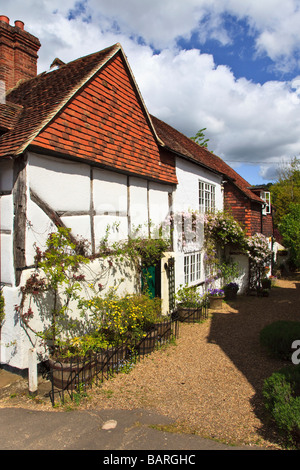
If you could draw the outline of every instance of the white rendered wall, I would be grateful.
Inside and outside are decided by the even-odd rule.
[[[176,190],[173,197],[173,210],[175,214],[192,211],[199,211],[199,180],[211,184],[215,185],[215,203],[216,211],[223,210],[223,193],[221,184],[222,180],[221,176],[207,170],[193,163],[177,157],[176,162],[176,171],[178,182]],[[174,235],[175,265],[175,288],[177,289],[181,284],[184,285],[184,252],[201,251],[203,247],[203,236],[198,237],[196,242],[190,243],[186,247],[182,247],[179,230],[181,230],[180,224],[175,226]],[[201,282],[205,280],[204,265],[203,260],[204,254],[202,251],[201,262]],[[198,279],[195,283],[199,283]]]
[[[56,227],[49,217],[31,198],[30,189],[45,203],[59,215],[66,226],[71,228],[73,235],[82,237],[91,241],[91,219],[95,230],[95,243],[96,249],[108,226],[114,227],[109,232],[111,241],[127,238],[129,222],[132,228],[142,225],[144,235],[148,235],[149,216],[157,224],[169,213],[168,195],[171,188],[165,185],[150,183],[140,178],[123,175],[110,171],[90,167],[89,165],[32,153],[28,153],[28,162],[26,170],[27,180],[27,204],[26,245],[26,265],[30,266],[34,264],[35,245],[43,250],[50,232],[55,231]],[[14,287],[13,250],[12,244],[13,220],[13,208],[12,193],[0,196],[1,224],[1,271],[7,284],[4,288],[6,318],[1,331],[1,353],[0,362],[21,369],[28,368],[28,350],[34,345],[40,354],[44,351],[39,344],[39,339],[26,333],[16,316],[15,305],[21,304],[20,289],[32,273],[33,269],[26,269],[22,272],[20,288]],[[101,284],[103,292],[111,287],[117,287],[119,294],[136,292],[138,287],[137,275],[128,263],[121,265],[110,260],[105,260],[106,266],[100,265],[100,260],[95,259],[89,266],[91,278],[96,275],[98,284]],[[3,166],[2,191],[12,191],[12,165],[8,163]],[[45,317],[41,320],[39,307],[33,303],[31,306],[35,314],[31,324],[33,329],[42,331]],[[74,315],[79,314],[74,307]],[[112,261],[112,268],[108,265]]]
[[[88,165],[56,158],[38,155],[29,152],[28,161],[28,171],[29,185],[43,201],[45,201],[54,211],[88,211],[90,206],[90,169]]]
[[[169,194],[172,194],[173,187],[151,182],[149,185],[149,216],[152,227],[151,229],[153,234],[155,235],[156,230],[160,227],[161,223],[167,219],[169,214]]]
[[[129,197],[130,201],[130,206],[129,210],[131,223],[131,233],[133,237],[135,234],[139,235],[143,234],[143,235],[147,236],[148,232],[148,218],[147,185],[147,181],[136,177],[130,177],[129,181],[130,183],[130,193]]]
[[[12,235],[13,231],[13,207],[12,194],[0,196],[0,262],[0,283],[7,285],[14,285],[13,257],[13,239]]]
[[[216,210],[223,210],[223,193],[221,185],[222,177],[201,167],[183,159],[177,158],[176,161],[176,171],[178,182],[174,197],[174,211],[185,211],[192,210],[199,211],[199,180],[215,185]]]
[[[109,228],[109,240],[112,242],[127,239],[128,233],[128,228],[127,215],[128,211],[127,182],[127,176],[111,171],[100,169],[93,169],[93,203],[95,214],[94,218],[95,238],[95,247],[97,252],[101,239],[105,237],[107,228]]]

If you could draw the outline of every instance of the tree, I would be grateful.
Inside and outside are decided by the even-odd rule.
[[[207,143],[209,140],[210,139],[205,139],[204,130],[205,132],[206,128],[203,128],[199,130],[194,137],[191,137],[191,141],[192,140],[202,147],[207,148]]]
[[[295,204],[293,202],[289,207],[289,212],[287,215],[283,216],[279,225],[279,228],[283,238],[283,242],[286,247],[290,249],[290,258],[292,262],[296,268],[300,268],[300,203]]]
[[[282,167],[279,171],[278,181],[270,187],[272,199],[272,204],[275,209],[274,222],[277,227],[280,223],[282,218],[289,213],[290,204],[300,204],[300,160],[297,156],[292,159],[290,163]]]

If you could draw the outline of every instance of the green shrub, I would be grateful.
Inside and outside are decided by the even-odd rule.
[[[300,440],[300,398],[299,394],[300,390],[300,366],[288,366],[272,374],[269,378],[264,381],[263,391],[264,403],[266,408],[276,423],[280,431],[289,439],[299,444]]]
[[[300,322],[296,321],[285,321],[281,320],[270,324],[263,328],[260,333],[260,340],[261,344],[265,347],[272,356],[279,359],[287,360],[291,360],[291,356],[293,352],[292,348],[292,344],[294,340],[300,339]]]

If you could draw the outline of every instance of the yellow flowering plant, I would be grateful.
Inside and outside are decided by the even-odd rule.
[[[161,299],[157,298],[151,298],[148,293],[128,295],[121,297],[118,296],[115,289],[111,288],[103,297],[95,297],[81,303],[85,315],[87,314],[87,310],[89,310],[93,328],[103,335],[110,344],[118,344],[124,341],[132,341],[137,340],[142,337],[152,324],[161,320]]]

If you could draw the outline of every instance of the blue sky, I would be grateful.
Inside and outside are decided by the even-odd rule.
[[[184,0],[86,0],[82,1],[62,0],[0,0],[0,13],[8,16],[12,25],[15,20],[24,20],[26,30],[39,37],[42,46],[39,53],[39,72],[47,70],[56,56],[67,62],[118,42],[122,45],[149,112],[173,126],[190,137],[202,128],[206,128],[205,134],[209,140],[208,147],[232,166],[251,184],[266,183],[276,178],[276,170],[300,152],[300,0]]]

